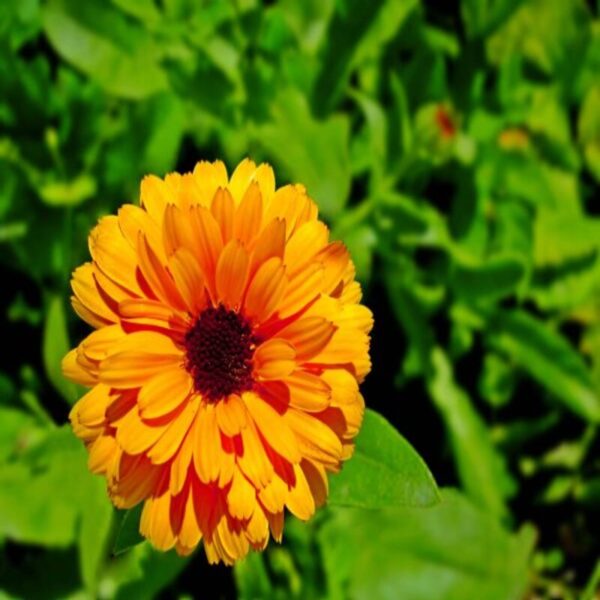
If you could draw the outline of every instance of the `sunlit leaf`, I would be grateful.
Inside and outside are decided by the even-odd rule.
[[[439,501],[438,491],[432,476],[424,462],[406,440],[380,415],[367,409],[361,431],[357,438],[355,451],[352,460],[345,464],[340,474],[331,478],[328,503],[332,505],[351,506],[367,508],[381,508],[399,506],[430,506]]]

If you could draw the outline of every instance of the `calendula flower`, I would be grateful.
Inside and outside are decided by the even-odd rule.
[[[65,376],[92,388],[71,410],[72,428],[88,447],[90,471],[106,476],[110,498],[119,509],[144,503],[139,530],[158,549],[188,554],[202,541],[209,561],[231,564],[252,549],[264,549],[270,536],[281,540],[285,509],[306,521],[327,498],[329,473],[336,473],[353,452],[353,440],[360,427],[365,406],[357,385],[371,368],[368,351],[372,314],[360,304],[361,292],[349,254],[341,242],[330,242],[328,229],[317,217],[317,207],[300,184],[276,188],[273,170],[245,159],[229,178],[223,163],[199,162],[192,173],[145,178],[141,185],[141,206],[123,205],[116,216],[103,217],[88,238],[92,260],[73,271],[73,309],[96,330],[63,359]]]

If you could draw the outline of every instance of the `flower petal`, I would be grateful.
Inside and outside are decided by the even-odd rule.
[[[193,383],[188,373],[181,366],[173,366],[159,372],[144,384],[138,395],[138,403],[140,414],[144,419],[156,419],[167,415],[180,406],[182,402],[188,398],[192,390]]]
[[[296,361],[301,362],[306,361],[318,354],[325,348],[332,338],[337,328],[329,321],[320,317],[307,317],[298,319],[294,321],[279,332],[278,336],[290,342],[296,351]]]
[[[272,338],[259,346],[256,350],[253,357],[255,372],[260,379],[267,380],[273,380],[280,379],[291,373],[296,366],[296,352],[291,343],[285,340],[277,338]]]
[[[287,279],[285,273],[285,268],[282,264],[280,258],[274,257],[265,262],[257,271],[248,287],[246,298],[244,304],[244,312],[248,318],[259,323],[266,321],[276,310],[284,294],[287,283]]]
[[[227,245],[221,254],[216,270],[216,288],[218,299],[232,309],[239,306],[246,287],[248,275],[249,259],[248,254],[242,245],[238,240],[232,240]]]

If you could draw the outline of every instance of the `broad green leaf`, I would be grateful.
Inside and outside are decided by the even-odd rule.
[[[96,519],[93,514],[86,517],[87,507],[96,506],[101,502],[109,503],[103,479],[89,473],[87,466],[87,454],[83,445],[73,434],[69,426],[50,432],[20,455],[17,460],[0,465],[0,536],[25,544],[39,544],[52,547],[65,547],[75,542],[80,534],[85,540],[84,544],[89,544],[94,537],[96,544],[102,546],[105,542],[107,531],[107,523],[101,512]],[[85,533],[81,535],[82,519],[89,519]],[[91,556],[86,549],[83,554],[92,563]],[[91,574],[93,569],[84,568]]]
[[[489,600],[512,600],[523,597],[528,581],[528,563],[535,535],[531,528],[526,527],[516,534],[510,534],[491,516],[454,491],[447,490],[442,493],[442,503],[428,509],[402,508],[374,511],[335,509],[319,535],[330,597],[355,600],[429,600],[433,597],[448,600],[484,599]]]
[[[381,508],[399,506],[431,506],[439,501],[438,491],[432,476],[424,462],[406,440],[380,415],[367,409],[361,431],[356,440],[356,448],[353,456],[344,466],[340,474],[331,476],[328,501],[329,505],[350,506],[368,508]]]
[[[144,539],[139,530],[140,520],[143,507],[143,503],[139,503],[135,507],[125,511],[120,522],[116,539],[112,551],[114,555],[118,555],[143,542]]]
[[[273,161],[282,168],[284,174],[293,182],[300,182],[305,185],[310,196],[316,200],[322,213],[329,218],[335,217],[344,206],[347,200],[350,187],[350,160],[348,150],[349,122],[346,116],[336,115],[324,120],[315,119],[310,113],[309,108],[303,96],[291,88],[279,95],[273,107],[272,121],[256,129],[256,142],[262,146]]]
[[[63,300],[56,296],[51,298],[47,305],[46,319],[44,325],[42,354],[47,377],[58,392],[72,405],[79,397],[78,389],[76,385],[65,379],[61,367],[61,361],[70,349]]]
[[[593,387],[589,370],[582,358],[564,337],[539,320],[522,311],[499,311],[489,320],[486,331],[490,345],[507,356],[518,366],[547,389],[549,395],[563,404],[565,408],[594,423],[600,422],[600,400],[597,390]]]
[[[44,30],[50,42],[59,55],[96,81],[112,94],[131,99],[141,99],[167,88],[167,78],[158,61],[158,50],[154,42],[142,28],[128,20],[116,9],[96,0],[92,0],[82,3],[75,0],[50,0],[44,8],[43,15]]]
[[[506,499],[514,492],[514,483],[508,471],[503,457],[494,446],[484,422],[477,412],[467,392],[459,386],[455,380],[452,365],[443,350],[439,347],[432,350],[431,361],[432,371],[428,381],[428,389],[431,397],[441,414],[446,426],[460,478],[469,496],[491,514],[499,518],[507,517]]]

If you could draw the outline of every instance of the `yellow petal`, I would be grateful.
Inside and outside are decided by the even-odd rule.
[[[143,385],[138,396],[138,404],[141,416],[145,419],[156,419],[167,415],[180,406],[182,402],[188,398],[192,390],[193,382],[186,370],[178,366],[174,366],[163,370],[155,375]]]
[[[202,192],[202,196],[201,200],[204,205],[209,206],[218,188],[224,188],[227,184],[228,180],[227,171],[222,161],[209,162],[205,161],[200,161],[195,166],[193,172],[193,176],[196,181],[198,187]]]
[[[119,450],[118,446],[114,437],[101,435],[89,448],[88,469],[95,474],[104,474],[111,470],[113,462],[118,458]]]
[[[194,548],[199,542],[201,538],[201,533],[196,520],[192,495],[191,492],[187,498],[184,511],[184,515],[180,531],[179,530],[178,538],[182,545],[189,548]]]
[[[235,518],[240,519],[249,519],[257,506],[256,499],[256,491],[252,484],[251,484],[237,467],[234,471],[230,489],[227,498],[227,502],[230,514]]]
[[[238,463],[242,471],[255,487],[260,488],[268,484],[274,474],[273,466],[268,458],[264,447],[259,438],[252,420],[249,420],[247,426],[241,431],[241,435],[243,447],[243,452],[242,456],[238,457]]]
[[[295,320],[279,332],[278,336],[290,342],[295,349],[296,353],[296,360],[299,362],[304,362],[319,354],[325,348],[332,338],[336,330],[335,326],[329,321],[320,317],[308,317]]]
[[[277,338],[272,338],[259,346],[256,350],[253,357],[255,373],[261,380],[273,380],[280,379],[290,374],[296,366],[296,352],[292,345],[288,341]]]
[[[184,437],[189,430],[193,422],[198,409],[198,399],[196,398],[188,402],[175,418],[171,422],[160,438],[147,453],[148,458],[155,464],[163,464],[172,458],[181,445]]]
[[[111,388],[102,384],[98,384],[82,397],[74,407],[73,416],[79,423],[87,427],[94,427],[104,423],[106,410],[108,406],[114,399],[110,395]]]
[[[85,338],[81,344],[81,349],[89,360],[101,361],[109,354],[116,343],[126,336],[120,325],[116,324],[101,328],[93,332]]]
[[[300,461],[301,457],[295,436],[287,424],[282,418],[280,414],[267,402],[253,392],[246,392],[241,396],[257,427],[269,445],[279,454],[291,463],[295,463]]]
[[[231,240],[223,250],[216,269],[216,289],[219,300],[232,309],[239,306],[246,287],[248,274],[249,260],[248,254],[240,242],[236,240]]]
[[[119,444],[124,451],[131,455],[136,455],[144,452],[154,444],[164,432],[169,424],[153,425],[151,426],[142,420],[136,408],[130,411],[121,419],[114,424],[117,429],[116,437]]]
[[[339,463],[342,451],[342,444],[337,435],[326,425],[316,417],[302,411],[291,408],[284,413],[283,418],[294,433],[302,455],[312,461],[326,465],[335,466]]]
[[[244,305],[244,312],[248,318],[258,323],[266,321],[277,309],[285,291],[287,280],[285,273],[285,268],[282,264],[280,258],[274,257],[265,262],[257,271],[249,285]]]
[[[261,502],[269,512],[274,513],[281,512],[284,508],[289,492],[288,486],[279,476],[275,475],[268,484],[264,488],[260,490],[258,496]]]
[[[300,370],[284,378],[284,381],[288,388],[290,393],[290,406],[308,412],[319,412],[326,409],[330,405],[331,390],[328,384],[320,377],[310,373]]]
[[[146,500],[140,520],[140,533],[145,537],[149,539],[153,546],[160,550],[165,551],[171,549],[175,544],[175,536],[170,523],[170,506],[171,498],[168,491],[159,497],[152,497]]]
[[[315,508],[315,502],[309,486],[303,471],[299,465],[294,465],[294,469],[296,480],[296,485],[290,491],[286,504],[291,513],[298,518],[302,520],[308,520],[314,514]]]
[[[163,218],[163,214],[167,204],[174,201],[172,191],[168,185],[161,179],[153,175],[150,175],[143,178],[140,188],[141,203],[144,208],[156,223],[161,223]]]
[[[71,286],[76,298],[80,304],[75,303],[74,308],[79,312],[78,308],[82,306],[83,310],[81,316],[94,327],[100,327],[108,323],[113,323],[118,321],[118,317],[99,292],[94,276],[94,268],[92,263],[86,263],[74,270],[71,281]]]
[[[77,349],[72,349],[63,359],[61,365],[62,372],[65,377],[70,380],[85,386],[93,386],[97,381],[97,376],[84,368],[77,362]]]
[[[240,203],[256,171],[256,164],[247,158],[240,162],[232,174],[228,186],[228,188],[232,195],[236,204]]]
[[[232,437],[240,433],[241,429],[245,427],[247,418],[245,405],[238,395],[230,395],[229,397],[216,403],[215,408],[217,423],[221,431],[227,436]]]
[[[213,405],[207,405],[200,409],[196,417],[195,430],[195,438],[193,450],[193,459],[196,472],[201,481],[208,483],[218,480],[220,468],[219,469],[220,461],[219,454],[224,452],[221,445],[220,434],[216,419],[215,409]]]

